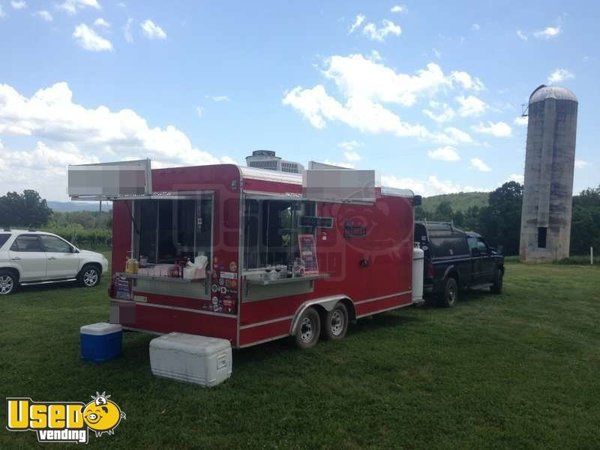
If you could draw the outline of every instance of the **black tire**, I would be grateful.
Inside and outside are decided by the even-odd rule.
[[[327,312],[322,329],[322,337],[327,340],[340,340],[345,337],[348,327],[348,311],[346,307],[343,303],[339,302],[335,306],[331,311]]]
[[[444,283],[444,290],[442,294],[439,298],[439,305],[447,308],[455,306],[458,299],[458,285],[456,279],[453,277],[447,277]]]
[[[18,286],[18,274],[11,270],[0,270],[0,295],[9,295],[15,292]]]
[[[97,286],[100,281],[101,277],[101,269],[97,265],[91,264],[87,264],[82,268],[77,277],[78,283],[84,287],[90,288]]]
[[[502,269],[498,269],[494,277],[494,282],[490,289],[492,293],[496,294],[500,294],[502,293],[503,283],[503,278],[504,272]]]
[[[321,327],[321,323],[319,313],[312,307],[308,307],[302,314],[299,319],[296,332],[294,337],[296,345],[301,349],[307,349],[313,347],[317,344],[319,338]]]

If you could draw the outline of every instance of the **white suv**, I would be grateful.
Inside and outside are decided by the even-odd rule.
[[[5,230],[0,229],[0,295],[12,294],[19,285],[25,285],[69,281],[77,281],[86,287],[93,287],[99,283],[102,273],[108,270],[108,261],[102,254],[79,249],[65,240],[53,234],[39,231]]]

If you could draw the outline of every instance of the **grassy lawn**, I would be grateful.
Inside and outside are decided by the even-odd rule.
[[[213,390],[152,377],[149,369],[148,346],[151,336],[134,333],[125,334],[123,358],[98,366],[82,363],[79,358],[79,326],[108,319],[107,283],[90,290],[68,286],[29,288],[0,300],[0,396],[29,396],[36,400],[88,400],[91,393],[106,390],[128,415],[114,436],[90,437],[90,444],[123,447],[375,447],[464,448],[567,447],[596,448],[600,446],[600,267],[508,264],[503,296],[478,291],[462,297],[454,309],[410,308],[358,321],[341,343],[320,342],[312,351],[297,351],[287,340],[235,352],[233,378]],[[28,446],[36,442],[34,433],[12,433],[0,430],[0,447]],[[3,403],[0,420],[6,424],[6,407]]]

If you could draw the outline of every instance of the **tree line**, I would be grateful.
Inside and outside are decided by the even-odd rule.
[[[10,192],[0,198],[0,226],[27,228],[42,228],[55,233],[79,245],[87,245],[101,247],[110,243],[112,224],[112,213],[95,211],[55,212],[49,208],[46,201],[35,190],[26,190],[22,193]],[[519,251],[520,230],[523,186],[515,181],[504,184],[490,193],[487,207],[472,206],[463,211],[454,211],[450,202],[444,199],[433,211],[427,211],[420,207],[416,207],[415,216],[417,220],[445,221],[452,222],[458,227],[482,234],[491,245],[499,249],[506,255],[517,255]],[[573,206],[571,236],[571,255],[586,255],[592,245],[600,254],[600,185],[596,188],[590,188],[573,197]]]
[[[446,221],[451,222],[456,226],[463,229],[477,232],[484,236],[490,245],[499,249],[506,255],[518,255],[519,248],[523,186],[516,182],[512,181],[504,184],[489,194],[488,205],[483,207],[473,206],[463,211],[454,211],[450,202],[446,200],[442,201],[433,211],[427,211],[420,207],[416,209],[415,213],[417,220]],[[573,203],[570,251],[572,255],[584,255],[588,253],[591,245],[600,252],[600,185],[596,188],[589,188],[574,196]]]

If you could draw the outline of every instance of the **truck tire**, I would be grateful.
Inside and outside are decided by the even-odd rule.
[[[444,289],[439,298],[439,305],[443,307],[453,307],[458,299],[458,285],[456,279],[450,276],[445,279],[444,285]]]
[[[81,270],[78,275],[77,280],[79,284],[85,287],[95,287],[100,282],[101,274],[101,270],[97,265],[93,264],[86,264]]]
[[[0,270],[0,295],[8,295],[14,293],[18,286],[18,275],[12,270]]]
[[[325,340],[340,340],[345,337],[348,327],[348,312],[346,306],[339,301],[331,311],[327,312],[325,320],[322,329],[322,335]]]
[[[319,313],[312,307],[308,307],[302,314],[299,319],[296,332],[294,337],[296,345],[301,349],[307,349],[313,347],[317,344],[319,338],[321,327],[321,323]]]
[[[496,294],[500,294],[502,293],[503,283],[503,279],[504,271],[500,269],[498,269],[495,274],[493,284],[490,289],[492,293]]]

